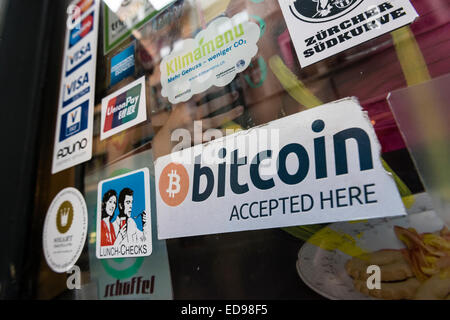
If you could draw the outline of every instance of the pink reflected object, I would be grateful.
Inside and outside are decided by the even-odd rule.
[[[391,92],[388,97],[388,101],[404,139],[426,189],[433,201],[434,209],[448,226],[450,225],[450,172],[449,168],[450,162],[450,110],[449,106],[450,96],[450,74],[449,74],[424,83]]]

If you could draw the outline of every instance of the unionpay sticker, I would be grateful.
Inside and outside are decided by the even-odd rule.
[[[214,85],[221,87],[230,83],[237,74],[245,70],[250,63],[252,58],[257,54],[258,48],[256,44],[260,36],[260,30],[257,24],[250,22],[240,13],[231,18],[221,17],[211,22],[206,29],[198,33],[194,39],[185,39],[167,56],[161,61],[161,75],[162,95],[174,104],[188,100],[194,95],[205,91]]]
[[[419,16],[408,0],[282,0],[278,0],[302,68],[372,39],[411,23]]]
[[[147,120],[146,108],[145,85],[145,76],[144,76],[125,87],[102,99],[101,135],[101,140],[105,139],[115,134]]]

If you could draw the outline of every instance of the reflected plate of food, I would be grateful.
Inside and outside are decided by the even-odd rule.
[[[323,296],[330,299],[360,300],[375,299],[440,299],[450,298],[450,248],[450,233],[441,220],[434,211],[430,210],[419,213],[410,214],[404,217],[375,219],[358,222],[342,222],[330,224],[312,236],[300,249],[296,263],[297,272],[304,283]],[[367,266],[376,265],[380,267],[381,283],[381,289],[368,289],[367,280],[372,274],[367,272]]]

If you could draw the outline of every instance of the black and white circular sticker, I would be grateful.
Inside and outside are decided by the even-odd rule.
[[[82,252],[85,242],[87,234],[87,207],[83,196],[77,189],[70,187],[62,190],[57,194],[50,205],[45,219],[43,233],[43,245],[44,255],[48,265],[54,272],[61,273],[70,270],[75,264]]]

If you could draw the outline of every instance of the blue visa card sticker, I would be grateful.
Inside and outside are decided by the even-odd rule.
[[[89,99],[86,101],[62,115],[60,130],[59,141],[60,142],[86,129],[88,124]]]

